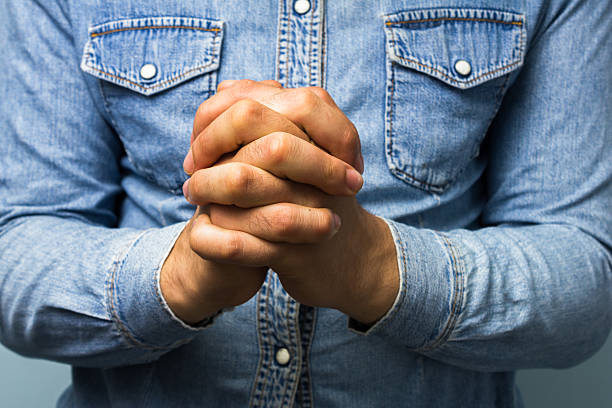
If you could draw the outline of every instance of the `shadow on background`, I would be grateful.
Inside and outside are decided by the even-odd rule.
[[[0,345],[0,405],[4,408],[37,408],[54,407],[58,398],[70,382],[70,370],[69,366],[46,361],[24,358],[12,352]]]
[[[612,338],[609,338],[603,349],[587,362],[568,370],[527,370],[519,373],[518,382],[527,408],[601,408],[612,407],[612,380],[610,374],[612,367]],[[17,407],[22,408],[54,407],[57,399],[70,382],[70,371],[68,366],[44,361],[23,358],[0,346],[0,393],[3,407],[10,408]]]
[[[521,371],[518,376],[518,383],[527,408],[605,408],[612,407],[612,377],[611,373],[612,367],[612,336],[610,336],[604,346],[595,356],[583,363],[573,368],[565,370],[529,370]]]

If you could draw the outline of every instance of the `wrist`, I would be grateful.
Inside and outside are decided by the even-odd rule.
[[[395,244],[390,230],[386,222],[378,217],[364,211],[366,219],[362,225],[366,225],[370,234],[363,234],[361,255],[353,267],[360,278],[356,280],[361,283],[354,287],[349,307],[344,312],[353,319],[365,325],[372,325],[382,318],[392,307],[399,290],[400,283]]]
[[[211,298],[203,295],[194,277],[200,276],[204,273],[206,261],[192,251],[188,243],[187,227],[181,234],[163,265],[160,275],[160,286],[163,298],[174,315],[187,324],[193,325],[217,314],[224,306],[213,302]]]

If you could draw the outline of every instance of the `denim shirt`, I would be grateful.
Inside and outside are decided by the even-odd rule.
[[[612,17],[612,1],[475,0],[269,1],[165,0],[161,1],[9,0],[0,2],[0,281],[0,339],[4,345],[23,355],[72,364],[73,382],[60,399],[57,406],[380,407],[519,407],[523,404],[514,384],[514,371],[521,368],[571,366],[591,356],[605,341],[612,321]],[[364,187],[357,197],[364,208],[388,221],[396,246],[401,288],[390,311],[371,328],[362,329],[337,310],[301,306],[286,293],[272,271],[251,301],[219,315],[206,327],[191,327],[172,315],[159,289],[159,270],[194,208],[181,195],[183,157],[187,153],[194,112],[223,79],[276,79],[287,87],[323,86],[359,130],[365,162]]]

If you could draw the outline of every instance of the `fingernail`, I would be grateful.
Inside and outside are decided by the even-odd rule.
[[[361,188],[363,184],[363,179],[360,173],[350,167],[346,172],[346,183],[349,188],[353,193],[357,193]]]
[[[191,199],[189,189],[189,183],[190,179],[187,179],[184,183],[182,187],[184,197],[190,202],[191,202]]]
[[[336,233],[340,228],[342,223],[341,220],[340,216],[334,213],[333,212],[334,228],[334,233]]]
[[[194,168],[194,164],[192,152],[191,148],[190,148],[188,153],[184,160],[183,165],[184,171],[190,176],[193,172]]]
[[[362,155],[360,152],[357,162],[357,169],[359,172],[359,173],[363,174],[364,170],[364,160]]]

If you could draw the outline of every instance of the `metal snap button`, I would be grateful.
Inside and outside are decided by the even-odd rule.
[[[455,63],[454,67],[457,73],[458,73],[463,76],[467,76],[470,75],[472,69],[470,64],[468,61],[464,60],[459,60]]]
[[[157,72],[157,67],[153,64],[148,63],[148,64],[143,65],[140,70],[140,75],[143,79],[147,80],[152,78],[156,76]]]
[[[306,0],[296,0],[294,4],[294,11],[298,14],[304,14],[308,12],[310,10],[311,6],[310,1]]]
[[[288,349],[283,347],[283,348],[278,349],[275,356],[276,361],[279,365],[283,365],[283,366],[289,363],[291,357],[289,352]]]

